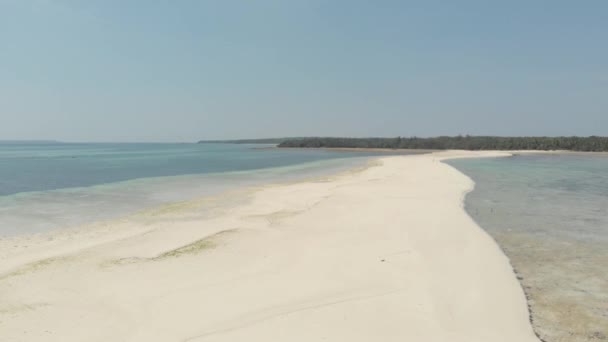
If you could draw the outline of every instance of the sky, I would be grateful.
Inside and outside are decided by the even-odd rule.
[[[196,140],[296,136],[430,136],[467,134],[476,135],[608,135],[608,0],[419,1],[225,0],[212,1],[54,0],[0,0],[0,140],[47,139],[67,141],[184,142]]]

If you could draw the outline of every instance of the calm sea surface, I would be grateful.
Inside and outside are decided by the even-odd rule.
[[[371,153],[349,153],[319,150],[253,149],[262,145],[210,144],[124,144],[0,143],[0,236],[42,232],[57,228],[70,227],[127,214],[146,208],[218,193],[233,188],[279,181],[287,181],[331,173],[365,164],[369,159]]]
[[[608,340],[608,156],[595,154],[583,155],[547,155],[525,155],[506,158],[454,160],[447,162],[469,176],[476,182],[476,188],[466,197],[466,209],[477,222],[496,239],[510,259],[530,300],[535,329],[547,342],[558,342],[599,341]]]

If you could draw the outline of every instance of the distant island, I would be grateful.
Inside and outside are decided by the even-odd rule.
[[[278,143],[278,147],[289,148],[373,148],[396,149],[465,150],[561,150],[595,152],[608,151],[608,137],[591,136],[587,137],[511,137],[489,136],[470,136],[444,136],[427,138],[409,137],[383,138],[348,138],[326,137],[292,138],[284,139]]]
[[[550,137],[513,137],[491,136],[467,136],[444,136],[423,138],[417,137],[401,137],[389,138],[383,137],[361,138],[326,137],[296,137],[249,139],[219,140],[200,140],[198,144],[213,143],[242,144],[273,144],[280,148],[350,148],[405,149],[448,150],[538,150],[544,151],[559,150],[594,152],[608,152],[608,137],[593,136],[585,137],[572,136]]]
[[[280,144],[288,140],[301,139],[307,139],[305,138],[297,138],[273,138],[251,139],[245,139],[223,140],[204,140],[198,141],[199,144],[218,143],[241,144]]]

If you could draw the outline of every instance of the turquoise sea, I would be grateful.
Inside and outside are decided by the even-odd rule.
[[[451,160],[447,162],[472,178],[476,184],[475,189],[466,198],[466,209],[481,227],[491,234],[510,259],[529,298],[534,326],[539,335],[547,342],[608,341],[608,154],[533,154],[504,158]]]
[[[100,220],[118,217],[144,209],[180,201],[216,194],[233,188],[293,180],[338,172],[366,163],[372,154],[359,152],[341,152],[321,150],[263,149],[274,145],[205,144],[53,143],[0,143],[0,236],[45,232],[52,229],[72,227]]]

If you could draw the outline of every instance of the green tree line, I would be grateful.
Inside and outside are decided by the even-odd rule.
[[[377,148],[400,149],[431,149],[442,150],[451,149],[474,150],[559,150],[582,151],[608,151],[608,137],[591,136],[587,137],[510,137],[488,136],[470,136],[444,136],[427,138],[409,137],[383,138],[349,138],[327,137],[295,138],[282,141],[278,146],[282,147],[315,148],[327,147],[332,148]]]

